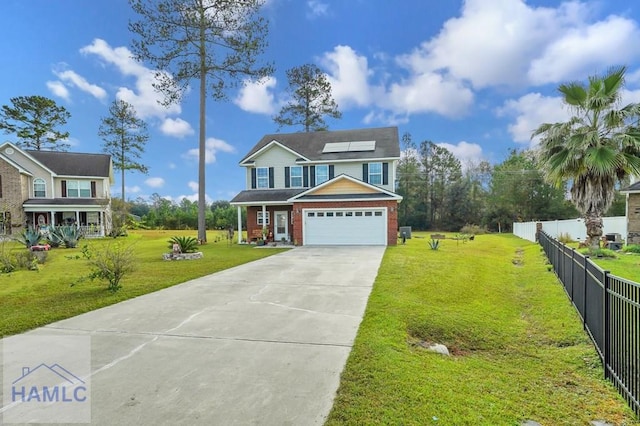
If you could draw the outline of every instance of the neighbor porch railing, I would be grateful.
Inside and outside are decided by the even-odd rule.
[[[640,284],[611,274],[598,266],[586,256],[552,238],[546,232],[539,232],[538,239],[564,288],[583,321],[583,325],[595,345],[604,367],[605,377],[613,383],[635,412],[640,416]]]

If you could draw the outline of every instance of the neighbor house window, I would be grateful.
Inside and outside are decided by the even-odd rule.
[[[67,197],[74,198],[91,198],[91,181],[75,181],[69,180],[66,184],[67,193]]]
[[[290,187],[295,188],[302,187],[303,185],[303,167],[301,166],[294,166],[290,167]]]
[[[257,188],[269,188],[269,169],[266,167],[260,167],[256,169],[256,178]]]
[[[258,211],[257,214],[257,224],[263,226],[268,226],[270,222],[270,220],[269,211],[265,212],[266,222],[266,224],[263,220],[263,213],[262,211]]]
[[[37,198],[42,198],[46,197],[46,187],[44,179],[40,178],[36,178],[33,183],[34,187],[34,197]]]
[[[368,183],[376,185],[382,185],[382,163],[369,163],[368,168]]]
[[[329,180],[329,166],[327,165],[316,165],[315,168],[315,184],[318,185],[328,180]]]

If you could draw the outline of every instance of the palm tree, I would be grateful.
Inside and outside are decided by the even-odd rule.
[[[602,216],[612,203],[615,195],[615,184],[630,175],[640,176],[640,104],[631,103],[619,109],[626,67],[611,68],[604,76],[590,76],[587,85],[575,82],[558,86],[564,101],[575,114],[567,122],[542,124],[533,132],[532,137],[541,136],[538,154],[540,164],[550,182],[560,185],[569,180],[571,200],[584,217],[590,249],[597,249],[603,232]]]

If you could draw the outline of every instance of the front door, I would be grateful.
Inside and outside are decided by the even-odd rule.
[[[275,218],[275,226],[274,241],[281,241],[284,237],[285,241],[289,239],[288,234],[288,211],[276,211],[274,216]]]

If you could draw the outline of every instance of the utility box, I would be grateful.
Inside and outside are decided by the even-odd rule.
[[[611,250],[621,250],[622,248],[622,243],[620,242],[608,242],[607,244],[607,248]]]
[[[609,233],[604,235],[607,242],[620,242],[622,241],[622,237],[621,234],[617,233]]]
[[[409,226],[404,226],[399,228],[399,235],[402,239],[403,235],[406,239],[411,239],[411,227]]]

